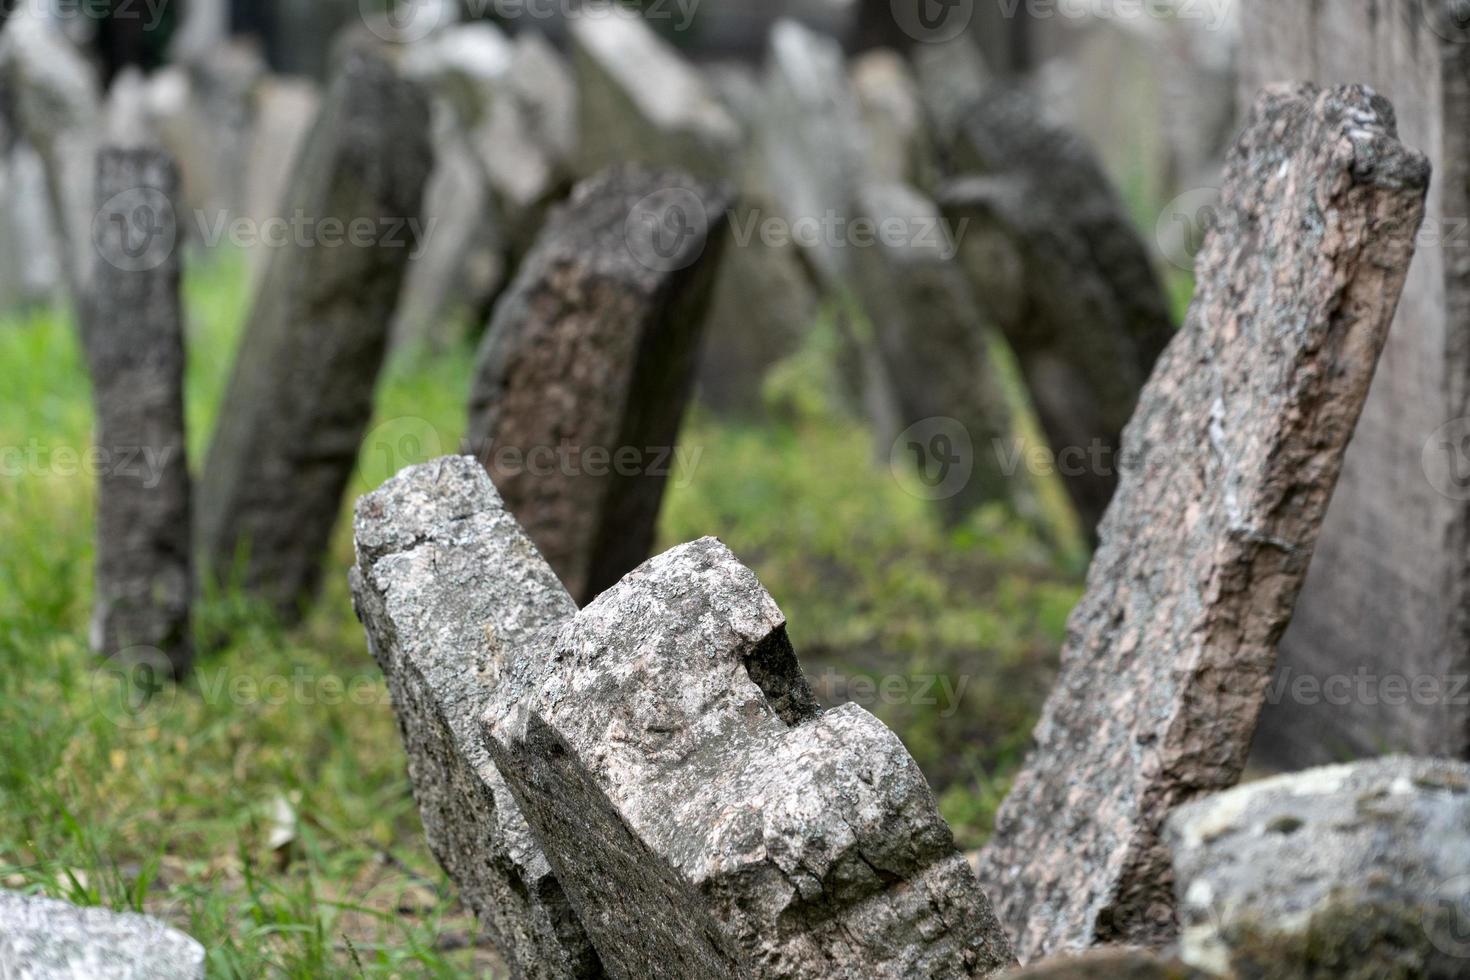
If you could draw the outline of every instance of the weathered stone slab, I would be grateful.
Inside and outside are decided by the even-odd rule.
[[[688,398],[712,281],[723,248],[732,196],[726,189],[672,172],[618,166],[579,184],[569,201],[554,212],[507,293],[500,300],[480,351],[470,399],[467,445],[484,464],[511,509],[575,598],[585,602],[646,558]]]
[[[874,333],[872,341],[880,362],[888,404],[874,413],[877,420],[892,415],[888,426],[875,434],[885,452],[906,431],[925,422],[935,431],[912,431],[916,439],[896,449],[925,481],[918,489],[937,500],[948,518],[958,521],[982,503],[1014,500],[1025,495],[1024,474],[1007,474],[1003,464],[1017,428],[988,347],[994,328],[986,320],[952,254],[955,247],[934,204],[907,184],[869,183],[859,191],[856,212],[879,230],[869,245],[857,249],[856,286]]]
[[[1078,134],[1043,120],[1039,106],[1020,89],[991,87],[973,103],[960,120],[954,142],[940,159],[958,178],[939,190],[940,205],[952,222],[968,221],[961,254],[975,290],[1015,351],[1045,433],[1058,456],[1087,457],[1089,463],[1068,467],[1062,479],[1085,527],[1095,529],[1117,485],[1116,452],[1141,388],[1174,330],[1167,302],[1147,250],[1097,160]]]
[[[893,51],[876,50],[854,59],[850,71],[850,84],[859,104],[863,120],[869,135],[869,175],[871,179],[885,182],[916,183],[923,177],[927,140],[924,125],[924,116],[915,77],[902,57]]]
[[[6,20],[0,38],[0,79],[16,129],[35,148],[45,165],[48,193],[65,277],[78,310],[83,306],[93,263],[91,239],[95,162],[102,118],[102,100],[96,73],[68,38],[33,4],[16,9]]]
[[[115,980],[204,980],[205,950],[197,941],[155,919],[132,913],[117,913],[98,908],[80,908],[59,900],[0,891],[0,976],[22,980],[74,980],[81,977]]]
[[[1362,81],[1394,101],[1404,142],[1428,152],[1435,171],[1423,233],[1386,352],[1349,453],[1293,623],[1282,641],[1280,669],[1262,723],[1257,752],[1263,764],[1292,768],[1395,750],[1415,755],[1470,756],[1470,714],[1462,681],[1470,675],[1470,492],[1465,438],[1470,432],[1470,111],[1470,31],[1454,20],[1456,3],[1426,0],[1390,4],[1351,0],[1320,6],[1298,0],[1270,3],[1251,0],[1243,5],[1242,86],[1251,87],[1277,80],[1303,78],[1324,84]],[[1407,698],[1384,685],[1407,684]]]
[[[414,243],[413,228],[420,223],[423,191],[431,166],[428,102],[415,85],[399,77],[386,60],[359,48],[343,58],[319,120],[300,159],[285,212],[308,221],[307,238],[274,250],[259,288],[222,407],[204,473],[197,542],[204,568],[218,580],[238,581],[247,590],[269,600],[289,618],[319,583],[320,565],[372,408],[373,389],[383,360],[389,326]]]
[[[1165,815],[1178,803],[1232,785],[1241,773],[1274,661],[1275,645],[1288,622],[1412,256],[1428,178],[1426,160],[1395,140],[1392,106],[1363,88],[1305,89],[1272,89],[1259,100],[1229,159],[1219,217],[1197,265],[1198,289],[1184,328],[1165,352],[1125,436],[1127,458],[1118,494],[1106,515],[1084,598],[1072,615],[1059,678],[1035,733],[1036,746],[999,813],[995,835],[980,863],[1024,960],[1108,942],[1161,946],[1175,933],[1168,859],[1158,837]]]
[[[1008,944],[916,765],[893,733],[855,704],[821,713],[791,649],[780,610],[751,573],[718,541],[706,538],[650,560],[561,627],[546,631],[511,665],[485,723],[492,752],[611,974],[643,978],[989,977],[1012,963]]]
[[[0,311],[44,304],[61,299],[65,290],[60,254],[47,195],[45,166],[33,147],[17,141],[0,157]]]
[[[1050,959],[1007,974],[1004,980],[1204,980],[1205,975],[1177,961],[1164,959],[1147,952],[1122,949],[1095,950],[1075,957]]]
[[[619,12],[611,4],[594,15],[575,19],[570,23],[578,85],[579,140],[575,173],[584,178],[612,164],[635,161],[680,169],[702,178],[723,178],[740,144],[740,129],[701,74],[664,41],[635,12]]]
[[[1171,850],[1182,923],[1181,953],[1188,962],[1218,976],[1369,980],[1389,976],[1437,978],[1463,977],[1470,946],[1464,919],[1470,908],[1470,851],[1465,834],[1470,822],[1470,768],[1458,762],[1397,757],[1311,770],[1243,786],[1178,809],[1168,821],[1167,843]]]
[[[95,442],[99,455],[94,601],[90,640],[93,650],[109,658],[141,645],[166,656],[177,676],[187,673],[192,659],[190,605],[193,589],[190,536],[191,501],[184,418],[183,378],[185,363],[183,316],[180,294],[181,248],[179,171],[171,158],[159,151],[107,149],[98,156],[96,184],[95,265],[92,290],[83,318],[83,336],[96,409]]]
[[[351,575],[354,603],[372,651],[386,675],[409,759],[409,772],[429,844],[519,978],[594,977],[602,975],[596,955],[486,749],[478,724],[509,658],[538,630],[571,619],[576,606],[501,502],[483,468],[470,457],[442,459],[408,469],[357,503],[355,528],[358,563]]]

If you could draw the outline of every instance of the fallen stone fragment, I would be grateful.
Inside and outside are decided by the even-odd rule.
[[[560,627],[542,632],[509,667],[485,723],[493,755],[612,975],[643,978],[989,977],[1012,964],[1008,943],[919,770],[897,737],[863,709],[851,704],[822,713],[799,667],[778,608],[753,575],[718,541],[706,538],[653,558]]]
[[[1165,959],[1143,951],[1120,949],[1095,950],[1075,957],[1050,959],[1004,975],[1004,980],[1203,980],[1205,975],[1178,961]]]
[[[502,503],[484,470],[472,457],[444,458],[406,470],[358,502],[354,526],[358,563],[350,575],[355,605],[374,655],[386,676],[409,760],[409,774],[430,846],[519,978],[601,977],[597,957],[484,745],[478,726],[507,661],[538,630],[572,618],[576,606]]]
[[[193,592],[190,535],[191,500],[184,417],[183,379],[185,360],[181,283],[180,175],[172,159],[160,151],[108,149],[97,158],[94,273],[82,330],[96,410],[95,444],[102,461],[98,474],[94,604],[90,641],[93,650],[110,658],[140,646],[167,657],[176,676],[187,673],[191,663],[190,605]]]
[[[1138,394],[1174,331],[1167,300],[1142,241],[1094,155],[1079,135],[1043,121],[1040,106],[1017,89],[990,89],[962,117],[947,164],[958,177],[939,190],[939,203],[952,223],[966,222],[961,258],[976,291],[1015,352],[1047,438],[1056,453],[1088,462],[1057,467],[1072,501],[1089,532],[1097,526],[1115,490],[1121,433],[1137,404]]]
[[[1107,514],[1083,599],[1071,617],[1060,675],[1035,733],[1036,746],[998,815],[995,836],[982,855],[982,879],[991,883],[1023,960],[1106,942],[1161,947],[1176,933],[1168,859],[1158,837],[1165,815],[1181,802],[1233,785],[1243,768],[1282,632],[1286,627],[1411,260],[1429,174],[1425,159],[1397,142],[1391,105],[1359,86],[1322,91],[1307,87],[1271,89],[1258,101],[1229,159],[1219,216],[1198,263],[1198,289],[1184,328],[1161,359],[1125,436],[1127,455],[1118,494]]]
[[[1182,930],[1181,953],[1188,962],[1219,977],[1289,977],[1295,980],[1372,980],[1385,977],[1463,977],[1470,946],[1463,917],[1470,906],[1470,766],[1457,762],[1396,757],[1306,771],[1250,784],[1180,808],[1168,820],[1167,843],[1172,852]]]
[[[685,460],[674,452],[689,396],[713,278],[724,246],[732,196],[725,188],[678,174],[635,167],[615,167],[578,185],[568,202],[554,212],[512,284],[501,298],[480,351],[470,399],[467,445],[487,468],[510,509],[578,601],[591,599],[648,556],[666,481]]]
[[[1242,90],[1281,80],[1368,84],[1395,104],[1402,140],[1429,153],[1434,172],[1423,235],[1377,377],[1347,458],[1295,616],[1281,644],[1281,662],[1255,747],[1262,766],[1293,769],[1386,753],[1470,758],[1470,706],[1461,683],[1470,673],[1470,387],[1470,88],[1470,23],[1457,0],[1423,0],[1386,6],[1373,0],[1341,0],[1325,6],[1300,0],[1242,2]]]
[[[155,919],[134,913],[117,913],[99,908],[81,908],[59,900],[0,891],[0,976],[22,980],[176,980],[203,980],[205,950],[197,941]]]
[[[400,77],[385,58],[358,47],[345,55],[298,166],[284,214],[305,217],[310,238],[274,249],[256,295],[208,455],[199,505],[198,546],[205,569],[217,582],[233,582],[271,602],[285,618],[295,617],[320,580],[320,567],[372,408],[373,392],[386,347],[388,329],[420,225],[423,192],[431,167],[428,102],[416,86]]]

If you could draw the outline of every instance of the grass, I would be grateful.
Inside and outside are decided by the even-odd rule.
[[[90,392],[74,332],[63,316],[38,314],[0,325],[0,463],[0,745],[0,884],[92,905],[144,910],[167,919],[205,943],[210,977],[494,976],[495,963],[423,841],[386,692],[353,616],[343,573],[352,560],[347,522],[337,528],[322,597],[305,624],[285,632],[240,596],[209,595],[197,610],[197,630],[230,642],[201,661],[194,679],[142,701],[85,647],[91,592],[93,480],[77,462],[91,442]],[[823,405],[790,397],[799,363],[772,381],[772,421],[757,426],[693,412],[683,440],[690,466],[675,475],[660,531],[663,545],[717,533],[758,571],[787,614],[802,661],[828,700],[857,699],[897,729],[931,778],[963,844],[981,842],[1040,702],[1077,586],[1078,558],[1061,558],[1025,525],[996,508],[948,531],[875,460],[869,434]],[[390,365],[351,493],[356,496],[408,463],[452,450],[460,437],[471,352],[455,349],[440,355],[401,355]],[[188,397],[191,460],[197,470],[228,371],[246,290],[240,270],[223,265],[191,271]]]

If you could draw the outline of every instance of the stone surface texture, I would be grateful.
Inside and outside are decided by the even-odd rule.
[[[497,307],[480,351],[470,399],[467,446],[486,466],[506,502],[576,599],[585,603],[647,557],[693,378],[712,283],[724,245],[732,195],[723,187],[671,172],[631,166],[612,168],[578,185],[569,201],[555,211]]]
[[[1322,91],[1309,87],[1271,89],[1258,101],[1229,159],[1219,217],[1198,263],[1197,291],[1184,328],[1159,363],[1124,439],[1127,457],[1119,492],[1105,519],[1084,597],[1071,617],[1058,680],[1035,733],[1036,746],[1003,806],[980,866],[1024,960],[1107,942],[1160,946],[1176,933],[1168,859],[1157,834],[1167,813],[1182,801],[1231,786],[1241,774],[1274,661],[1382,347],[1413,252],[1429,174],[1425,159],[1396,141],[1392,106],[1359,86]]]
[[[855,704],[821,712],[794,656],[780,611],[752,573],[715,539],[703,539],[651,559],[558,629],[545,631],[509,669],[485,722],[493,754],[612,975],[633,978],[984,977],[1012,964],[1008,944],[915,763],[894,734]]]
[[[354,526],[358,563],[351,575],[354,602],[373,653],[385,673],[409,759],[409,774],[430,846],[519,978],[601,977],[597,957],[485,747],[477,725],[508,661],[537,631],[571,618],[577,607],[512,517],[507,513],[483,468],[471,457],[439,459],[407,469],[358,502]]]
[[[298,163],[284,213],[305,215],[325,237],[328,220],[344,230],[364,221],[374,230],[367,239],[341,239],[336,247],[291,245],[275,249],[257,291],[206,463],[199,503],[198,547],[207,572],[219,581],[237,581],[291,618],[315,591],[325,550],[372,410],[373,391],[386,348],[388,330],[412,250],[411,224],[420,221],[424,188],[432,166],[428,102],[417,86],[399,76],[386,59],[359,47],[343,55],[320,117]]]
[[[1280,674],[1283,695],[1264,712],[1257,754],[1263,765],[1295,768],[1392,751],[1446,757],[1470,757],[1470,715],[1457,680],[1470,674],[1470,444],[1470,249],[1470,25],[1454,18],[1465,9],[1450,0],[1408,0],[1395,4],[1350,0],[1321,5],[1303,0],[1243,0],[1242,92],[1276,81],[1302,79],[1324,84],[1365,82],[1394,103],[1403,141],[1428,153],[1434,168],[1424,231],[1382,363],[1347,459],[1293,623],[1282,642]],[[1384,698],[1377,685],[1388,677],[1430,689],[1428,695]],[[1293,697],[1291,684],[1308,683],[1307,697]],[[1369,695],[1357,695],[1360,675],[1369,679]]]
[[[1245,785],[1180,808],[1169,819],[1166,841],[1172,852],[1182,923],[1181,953],[1188,962],[1218,976],[1300,978],[1304,980],[1375,980],[1386,977],[1450,978],[1464,976],[1470,945],[1463,916],[1470,907],[1470,767],[1456,761],[1394,757],[1315,769]]]
[[[83,317],[83,337],[96,408],[95,443],[104,461],[98,476],[94,604],[90,642],[95,651],[109,658],[141,645],[166,656],[177,676],[188,672],[192,659],[190,608],[193,589],[190,536],[191,500],[184,416],[184,322],[180,293],[181,262],[179,173],[171,157],[159,151],[106,149],[98,157],[95,199],[99,215],[91,292]]]
[[[1123,949],[1102,949],[1071,957],[1049,959],[1004,975],[1004,980],[1203,980],[1207,975],[1175,960],[1164,959],[1147,952]]]
[[[98,908],[80,908],[62,901],[0,890],[0,977],[15,980],[204,980],[205,950],[196,940],[152,918],[132,913],[116,913]]]

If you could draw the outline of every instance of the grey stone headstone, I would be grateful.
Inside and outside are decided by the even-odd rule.
[[[1351,0],[1320,6],[1300,0],[1243,3],[1242,91],[1291,77],[1329,83],[1363,81],[1394,102],[1404,141],[1429,153],[1434,169],[1425,227],[1386,351],[1344,468],[1294,620],[1281,644],[1281,663],[1257,744],[1262,765],[1293,768],[1390,751],[1461,758],[1470,756],[1470,714],[1462,684],[1470,674],[1470,336],[1470,42],[1463,6],[1449,0],[1417,0],[1391,5]],[[1382,697],[1382,683],[1404,682],[1418,692],[1407,698]]]
[[[45,166],[33,147],[18,141],[0,154],[0,312],[61,300],[65,290],[61,256],[46,188]]]
[[[197,941],[155,919],[134,913],[117,913],[98,908],[80,908],[59,900],[0,891],[0,978],[22,980],[203,980],[205,973],[205,950]]]
[[[1272,89],[1260,98],[1229,159],[1219,216],[1198,263],[1198,287],[1185,326],[1162,357],[1123,439],[1127,454],[1118,493],[1104,521],[1086,592],[1071,618],[1058,679],[1035,732],[1035,746],[1002,807],[980,866],[1024,960],[1107,942],[1158,948],[1175,934],[1174,903],[1160,831],[1165,817],[1178,803],[1231,786],[1240,777],[1275,659],[1275,647],[1290,617],[1411,260],[1429,176],[1426,159],[1397,142],[1391,105],[1359,86],[1322,91],[1309,87]]]
[[[409,773],[429,844],[518,978],[594,978],[602,975],[596,955],[484,745],[477,725],[512,655],[541,628],[567,620],[576,613],[576,605],[503,505],[484,470],[472,457],[445,458],[406,470],[358,502],[354,527],[358,563],[351,576],[354,603],[374,655],[386,675],[409,760]]]
[[[470,398],[467,446],[486,466],[509,507],[579,602],[592,598],[644,559],[650,550],[665,485],[679,458],[673,455],[688,399],[712,284],[725,242],[732,195],[726,188],[672,172],[618,166],[578,185],[568,202],[554,212],[497,308],[480,350]]]
[[[492,753],[612,975],[645,978],[989,977],[1012,964],[1009,945],[914,761],[894,734],[855,704],[821,712],[787,640],[784,617],[753,574],[715,539],[703,539],[652,559],[563,625],[541,632],[509,666],[485,722]]]
[[[916,80],[906,61],[894,51],[879,50],[866,53],[852,61],[850,78],[869,136],[870,150],[868,176],[877,181],[917,184],[923,177],[927,141],[924,116]]]
[[[382,58],[359,49],[345,55],[295,172],[285,212],[303,215],[309,224],[305,237],[274,249],[260,285],[219,415],[202,482],[196,542],[204,570],[220,581],[232,581],[272,603],[287,618],[296,615],[319,581],[320,567],[373,406],[374,387],[383,361],[389,325],[421,224],[423,191],[432,165],[427,98]]]
[[[174,160],[159,150],[106,148],[97,159],[93,286],[83,317],[83,337],[96,408],[95,442],[99,456],[94,601],[90,646],[106,657],[153,656],[165,656],[175,675],[188,673],[193,654],[189,620],[193,586],[190,537],[191,499],[184,416],[184,326],[180,290],[182,237],[180,180]]]
[[[1216,976],[1329,978],[1420,977],[1463,977],[1470,952],[1465,916],[1470,912],[1470,768],[1460,762],[1395,757],[1305,771],[1245,785],[1180,808],[1169,818],[1166,842],[1171,851],[1181,919],[1181,954],[1186,961]]]

